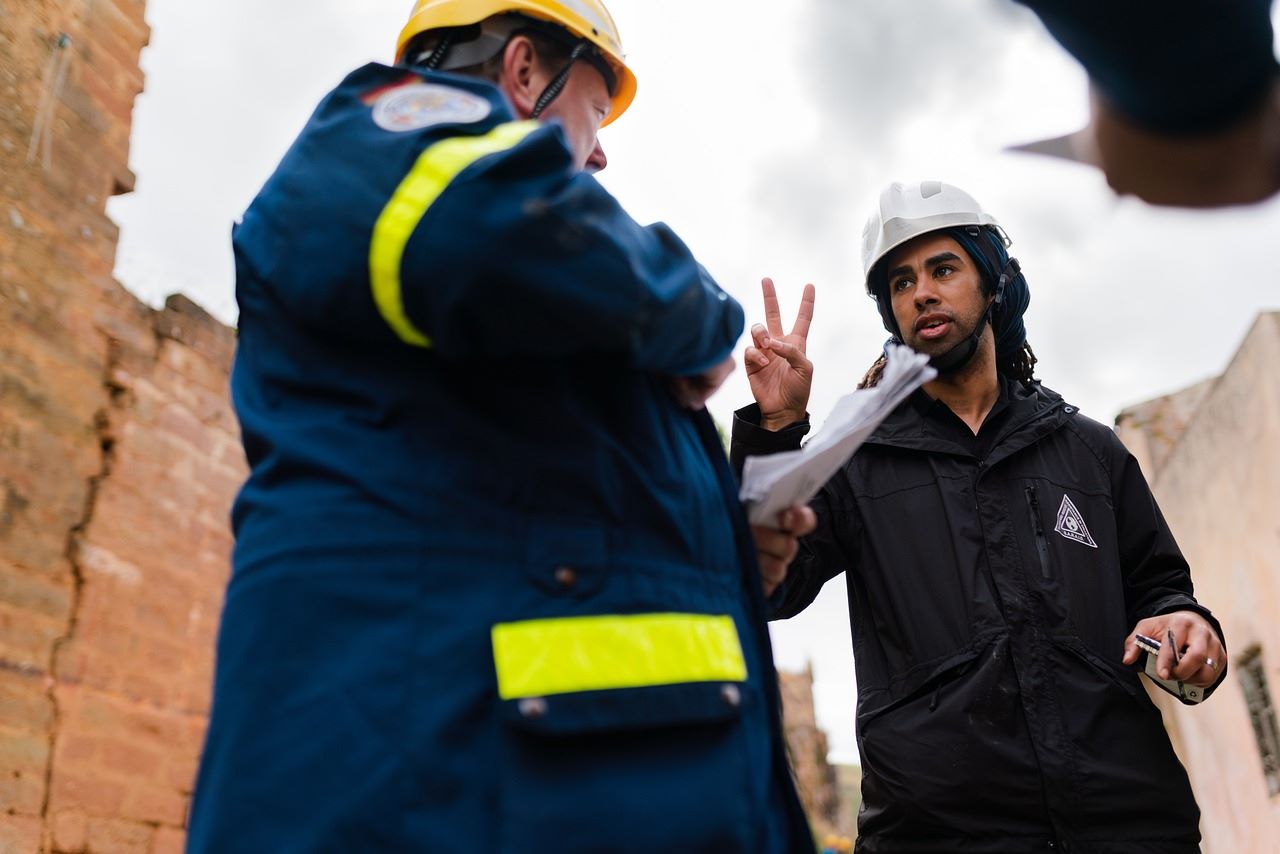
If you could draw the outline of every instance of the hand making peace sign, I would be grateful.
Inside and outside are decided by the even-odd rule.
[[[783,333],[780,309],[773,281],[767,277],[762,280],[766,325],[754,324],[751,329],[753,345],[746,348],[744,360],[751,390],[761,412],[761,425],[770,430],[778,430],[803,418],[806,412],[814,367],[805,354],[815,299],[815,287],[811,284],[805,285],[795,322],[789,335]]]

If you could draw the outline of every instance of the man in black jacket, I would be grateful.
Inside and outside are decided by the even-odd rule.
[[[858,732],[863,771],[860,852],[1198,852],[1198,810],[1190,786],[1135,668],[1138,634],[1162,639],[1158,674],[1211,692],[1226,673],[1221,628],[1208,610],[1195,601],[1188,568],[1134,459],[1109,429],[1085,417],[1031,377],[1035,362],[1022,325],[1028,286],[997,222],[960,189],[936,182],[887,188],[864,233],[864,272],[886,327],[895,338],[930,356],[939,376],[898,407],[825,488],[813,505],[820,522],[771,600],[774,618],[790,617],[808,606],[827,579],[846,573],[859,689]],[[809,427],[805,410],[813,369],[803,351],[814,300],[808,287],[794,331],[784,336],[772,283],[765,281],[766,326],[756,326],[745,359],[756,404],[736,413],[733,458],[796,448]],[[863,383],[877,382],[879,362]]]

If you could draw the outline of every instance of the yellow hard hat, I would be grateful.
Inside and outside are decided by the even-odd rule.
[[[499,14],[518,13],[558,25],[573,35],[594,45],[615,73],[617,82],[611,95],[612,109],[601,125],[610,124],[627,109],[634,98],[637,86],[636,79],[626,64],[617,27],[605,6],[598,0],[417,0],[409,19],[399,36],[395,61],[400,62],[408,42],[419,34],[430,30],[473,25]]]

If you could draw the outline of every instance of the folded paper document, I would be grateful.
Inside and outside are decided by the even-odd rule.
[[[890,412],[913,391],[936,376],[936,371],[928,365],[928,357],[901,345],[889,345],[887,364],[880,382],[873,388],[855,390],[840,399],[820,429],[801,449],[765,456],[748,457],[744,466],[740,498],[747,506],[752,524],[775,525],[777,513],[789,507],[808,503],[828,480],[840,469]]]

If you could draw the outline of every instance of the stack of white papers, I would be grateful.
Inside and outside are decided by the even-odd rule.
[[[807,504],[830,478],[839,471],[882,421],[913,391],[936,376],[936,371],[928,365],[928,357],[901,345],[889,345],[887,363],[880,383],[874,388],[854,390],[839,400],[819,431],[801,449],[764,456],[748,457],[744,466],[740,498],[747,505],[749,518],[753,524],[774,525],[779,512],[793,506]]]

